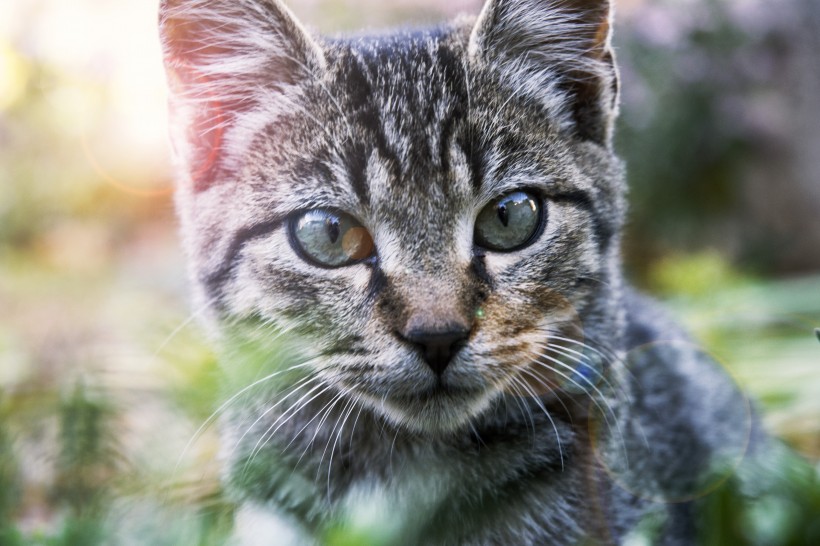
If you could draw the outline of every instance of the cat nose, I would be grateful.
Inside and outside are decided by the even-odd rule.
[[[422,349],[425,362],[439,376],[443,373],[450,363],[453,357],[461,348],[469,335],[469,330],[461,326],[453,326],[443,330],[433,330],[415,329],[408,332],[403,336],[409,341],[417,345]]]

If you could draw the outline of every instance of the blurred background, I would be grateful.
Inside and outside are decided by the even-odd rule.
[[[146,544],[221,544],[230,524],[230,505],[219,495],[213,427],[208,426],[188,445],[218,400],[214,359],[191,317],[173,211],[164,78],[156,28],[156,0],[5,0],[0,3],[0,544],[110,544],[112,534]],[[768,498],[743,491],[735,509],[718,513],[736,529],[713,544],[802,544],[820,518],[816,469],[820,454],[820,345],[812,330],[820,325],[820,8],[818,0],[619,0],[616,41],[623,80],[623,105],[617,147],[628,162],[632,207],[624,252],[631,281],[663,300],[758,402],[766,426],[800,454],[792,485],[776,485]],[[481,0],[293,0],[289,4],[309,26],[327,32],[435,22],[462,12],[477,13]],[[170,513],[181,515],[158,533],[156,520]],[[746,525],[765,513],[763,528]],[[332,543],[345,543],[344,534],[335,533]]]

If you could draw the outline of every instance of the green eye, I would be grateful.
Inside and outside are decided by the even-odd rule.
[[[366,259],[374,253],[374,243],[369,231],[350,215],[324,210],[312,210],[293,218],[290,228],[293,240],[303,256],[321,266],[328,267],[342,267]]]
[[[540,200],[530,193],[522,191],[516,191],[500,197],[493,201],[480,212],[476,220],[475,231],[475,240],[476,244],[489,250],[504,252],[516,250],[525,246],[530,243],[542,224],[542,206]]]

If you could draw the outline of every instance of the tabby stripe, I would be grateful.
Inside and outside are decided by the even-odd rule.
[[[484,284],[491,290],[494,288],[494,282],[486,267],[485,256],[482,251],[481,251],[474,254],[471,264],[472,271],[476,278]]]
[[[392,177],[396,180],[400,179],[400,163],[397,155],[390,147],[381,122],[381,118],[372,95],[373,85],[369,76],[369,71],[363,60],[357,55],[349,51],[340,62],[344,70],[340,75],[341,82],[346,88],[351,101],[352,121],[362,127],[369,135],[368,140],[375,142],[375,147],[386,162]],[[355,193],[362,203],[369,204],[370,199],[366,173],[367,160],[366,151],[362,145],[352,147],[346,158],[351,176],[351,184]]]
[[[445,81],[448,81],[450,92],[455,95],[455,99],[451,104],[448,112],[440,124],[441,128],[439,146],[439,160],[443,172],[449,173],[451,168],[449,153],[455,131],[459,124],[463,124],[467,117],[467,97],[463,75],[453,67],[456,62],[440,50],[439,55],[440,62],[444,67]]]
[[[441,124],[441,133],[438,152],[441,168],[443,173],[450,173],[451,168],[449,151],[453,134],[457,123],[463,119],[464,115],[461,107],[457,105],[451,110]]]
[[[482,187],[485,174],[485,161],[483,156],[477,149],[472,140],[466,142],[460,137],[455,143],[466,157],[469,165],[472,186],[475,192],[479,193]],[[467,133],[472,135],[472,129],[468,127]]]
[[[582,190],[574,190],[555,194],[548,194],[548,199],[558,202],[564,202],[579,206],[590,213],[593,223],[593,236],[601,253],[607,249],[614,234],[612,226],[602,221],[591,197],[588,193]]]
[[[365,206],[369,206],[370,202],[370,193],[368,184],[367,173],[368,156],[365,147],[361,144],[353,143],[348,149],[344,160],[348,168],[350,184],[358,200]]]
[[[375,263],[372,267],[371,276],[367,288],[368,300],[375,301],[379,294],[388,286],[388,280],[378,263]]]
[[[252,225],[241,229],[235,233],[227,250],[224,255],[219,268],[215,271],[205,276],[202,280],[210,296],[221,296],[221,288],[229,279],[238,261],[238,257],[242,249],[247,242],[251,240],[267,234],[279,227],[284,220],[282,216],[278,216],[261,223]]]

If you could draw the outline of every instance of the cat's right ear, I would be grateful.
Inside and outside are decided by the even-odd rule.
[[[618,77],[611,40],[612,0],[487,0],[470,37],[469,52],[471,58],[491,67],[514,92],[540,101],[554,112],[561,112],[568,128],[580,138],[610,147],[614,122],[618,108]]]
[[[266,116],[254,115],[258,110],[287,109],[289,98],[301,83],[322,73],[325,63],[322,49],[309,35],[289,10],[278,0],[160,0],[159,25],[165,65],[170,88],[171,134],[177,160],[196,190],[206,189],[242,150],[252,136],[254,121]]]

